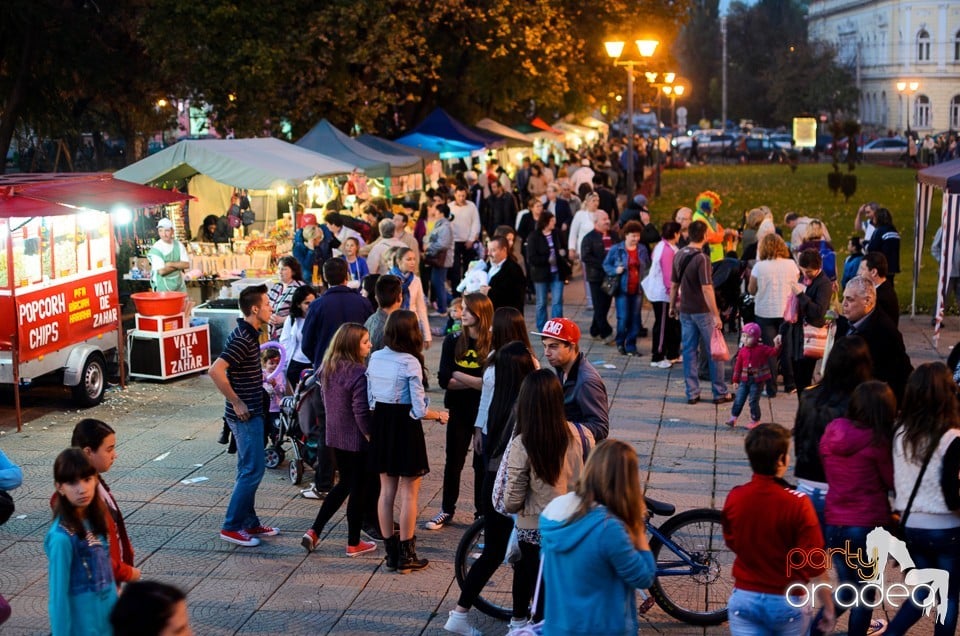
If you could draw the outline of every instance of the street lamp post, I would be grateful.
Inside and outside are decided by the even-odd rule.
[[[634,115],[634,71],[636,66],[644,63],[645,59],[652,57],[659,43],[657,40],[636,40],[635,42],[642,60],[635,60],[631,59],[621,60],[625,45],[624,41],[608,41],[604,43],[608,56],[614,59],[614,66],[624,66],[628,75],[627,96],[628,123],[627,128],[627,167],[626,184],[628,200],[632,198],[635,192],[633,131]]]
[[[673,87],[673,83],[676,78],[676,73],[668,72],[662,74],[663,82],[657,82],[658,73],[653,72],[649,72],[645,74],[649,84],[657,90],[657,125],[656,144],[654,150],[655,163],[656,167],[655,196],[660,196],[661,192],[661,161],[662,157],[661,146],[661,115],[662,93],[671,94]]]
[[[917,81],[898,81],[896,84],[897,91],[901,94],[906,94],[906,134],[909,138],[911,132],[910,126],[911,114],[910,95],[917,91],[921,84]]]

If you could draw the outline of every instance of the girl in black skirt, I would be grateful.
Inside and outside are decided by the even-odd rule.
[[[368,398],[373,411],[371,445],[373,464],[380,476],[379,520],[387,554],[386,569],[405,571],[421,569],[427,565],[427,560],[418,558],[416,552],[415,524],[418,507],[418,494],[422,476],[429,472],[421,419],[436,420],[443,424],[447,422],[447,413],[429,408],[423,385],[422,336],[416,314],[406,310],[397,310],[388,317],[384,330],[384,348],[371,354],[367,372]],[[393,534],[394,505],[399,491],[400,498],[399,536]]]

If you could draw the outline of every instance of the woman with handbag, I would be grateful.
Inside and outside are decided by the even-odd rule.
[[[526,259],[529,279],[533,282],[536,294],[536,329],[541,331],[548,318],[563,317],[563,301],[564,281],[570,277],[571,269],[566,257],[567,253],[554,215],[545,210],[540,214],[535,230],[531,232],[527,240]],[[547,313],[548,293],[552,303],[550,317]]]
[[[957,398],[957,387],[947,366],[940,362],[922,364],[911,374],[908,380],[893,440],[893,459],[896,494],[895,508],[901,511],[901,525],[904,529],[907,548],[918,572],[922,569],[938,569],[949,573],[946,594],[940,589],[940,603],[947,603],[944,620],[934,622],[933,636],[945,636],[956,634],[960,596],[960,480],[960,410]],[[906,634],[923,613],[924,608],[907,599],[888,626],[887,634]],[[916,587],[913,595],[916,602],[923,602],[932,590]]]
[[[896,398],[886,382],[869,381],[861,384],[855,389],[845,416],[834,420],[828,425],[819,446],[828,485],[825,509],[826,528],[825,537],[828,549],[838,549],[833,555],[833,565],[840,583],[855,587],[861,581],[856,567],[851,567],[846,556],[856,551],[867,555],[867,535],[877,527],[889,525],[891,517],[888,493],[894,488],[891,442],[896,410]],[[838,618],[847,608],[851,608],[848,629],[848,636],[865,636],[871,628],[879,629],[884,623],[872,620],[872,606],[853,602],[850,586],[845,586],[837,590],[836,614]],[[864,591],[864,600],[871,604],[876,603],[875,590],[867,587]]]
[[[650,271],[642,283],[645,295],[652,302],[655,318],[652,334],[651,355],[651,366],[663,369],[671,367],[674,361],[680,359],[681,329],[679,319],[669,316],[669,296],[674,257],[678,250],[677,246],[682,228],[679,223],[671,221],[663,224],[661,231],[661,240],[654,249],[651,261]]]
[[[573,490],[582,471],[584,458],[589,451],[589,443],[580,430],[565,418],[563,389],[555,373],[547,368],[529,374],[521,385],[517,401],[515,432],[504,457],[506,476],[503,499],[504,512],[517,514],[517,526],[521,560],[515,565],[513,588],[513,613],[512,628],[523,626],[530,617],[535,622],[543,618],[544,596],[542,589],[538,597],[538,607],[528,608],[536,585],[540,559],[540,515],[552,500]],[[554,593],[558,599],[566,597],[557,589]]]
[[[646,246],[639,243],[644,226],[636,221],[628,221],[622,229],[623,241],[613,246],[608,253],[604,261],[604,272],[609,277],[617,277],[617,292],[615,296],[617,315],[617,325],[616,340],[618,352],[622,355],[638,356],[636,340],[640,333],[643,296],[641,282],[650,265],[650,257]]]
[[[799,291],[798,281],[800,273],[796,263],[792,258],[788,247],[781,237],[775,234],[768,234],[761,240],[758,250],[758,259],[751,272],[748,285],[748,292],[754,296],[755,321],[760,325],[762,342],[770,347],[784,322],[790,299]],[[782,349],[779,359],[779,372],[783,374],[784,388],[787,393],[795,392],[796,388],[790,358]],[[773,398],[777,392],[777,359],[771,359],[771,378],[767,383],[766,395]]]
[[[798,305],[798,318],[796,323],[789,324],[785,323],[782,327],[784,343],[792,365],[795,384],[799,394],[812,384],[815,366],[818,360],[822,358],[829,329],[826,317],[833,295],[833,284],[823,268],[821,255],[817,249],[808,249],[799,253],[798,262],[802,277],[796,296]]]
[[[495,510],[493,504],[494,485],[501,460],[513,434],[514,422],[514,411],[522,379],[534,371],[535,362],[526,343],[516,339],[499,348],[484,373],[484,378],[492,371],[495,386],[485,419],[486,431],[482,438],[482,452],[484,471],[481,501],[486,508],[481,511],[484,521],[484,544],[482,552],[470,569],[464,581],[456,608],[450,611],[444,629],[449,632],[468,635],[475,633],[467,617],[470,608],[492,575],[504,560],[510,535],[514,525],[512,518]]]
[[[449,220],[450,214],[449,206],[441,201],[440,197],[435,197],[428,208],[428,225],[433,224],[426,238],[426,244],[424,254],[424,263],[430,267],[431,272],[430,276],[431,288],[435,297],[437,313],[443,315],[447,313],[448,293],[446,287],[447,270],[454,265],[454,238],[452,226]]]

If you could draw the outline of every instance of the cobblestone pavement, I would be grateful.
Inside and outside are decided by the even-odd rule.
[[[418,549],[431,563],[425,571],[403,576],[383,571],[381,545],[377,552],[352,559],[345,557],[346,525],[342,511],[330,523],[316,552],[306,556],[299,539],[314,517],[320,503],[302,499],[287,477],[286,464],[267,472],[259,491],[258,510],[264,523],[281,527],[283,533],[253,549],[224,544],[217,536],[234,480],[235,460],[217,442],[223,403],[206,374],[166,383],[134,382],[125,391],[111,390],[101,406],[81,412],[71,407],[65,393],[54,388],[36,389],[25,400],[26,423],[22,434],[14,432],[12,399],[0,408],[0,447],[25,470],[24,486],[14,492],[18,515],[0,528],[0,591],[11,601],[13,615],[0,634],[48,634],[46,561],[41,543],[50,521],[53,458],[67,445],[73,424],[84,416],[104,419],[118,430],[118,459],[106,478],[121,506],[144,578],[164,580],[187,590],[192,622],[197,634],[438,634],[459,593],[453,572],[453,556],[461,534],[472,519],[472,479],[464,473],[460,512],[450,528],[435,532],[418,529]],[[658,370],[649,366],[649,338],[641,342],[642,358],[627,358],[586,337],[582,345],[606,382],[611,402],[611,436],[632,442],[640,453],[644,483],[650,496],[673,503],[679,511],[701,506],[720,508],[730,488],[750,478],[742,448],[744,429],[729,430],[723,424],[730,406],[686,405],[680,368]],[[437,423],[425,425],[432,472],[423,479],[420,524],[439,509],[445,432]],[[948,331],[938,350],[930,338],[928,317],[900,320],[914,364],[945,358],[956,334]],[[681,624],[654,606],[640,624],[645,633],[684,634],[726,633],[725,626],[705,630]],[[783,395],[764,401],[764,418],[791,426],[797,399]],[[567,316],[576,320],[586,334],[590,318],[579,282],[567,286]],[[505,624],[471,611],[472,620],[487,634],[505,634]],[[435,371],[441,347],[435,345],[427,354],[428,365]],[[917,633],[930,633],[931,619],[924,619]],[[443,396],[435,387],[431,393],[437,403]],[[183,480],[206,478],[186,485]],[[653,325],[648,312],[644,325]]]

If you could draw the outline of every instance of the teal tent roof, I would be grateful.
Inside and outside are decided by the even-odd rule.
[[[323,119],[298,141],[296,145],[355,165],[363,170],[367,176],[380,178],[388,176],[398,176],[412,174],[422,171],[422,162],[420,157],[412,153],[404,154],[388,154],[370,147],[350,137],[335,127],[328,120]]]

